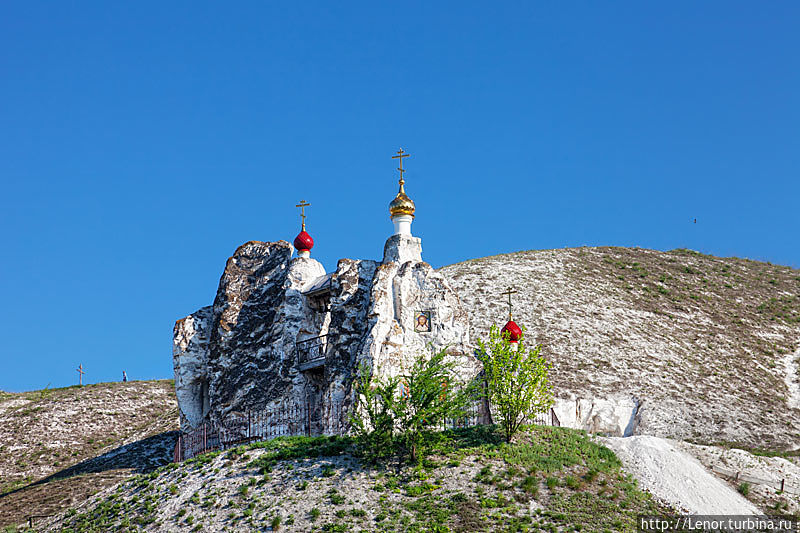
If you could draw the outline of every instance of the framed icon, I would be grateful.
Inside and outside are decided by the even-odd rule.
[[[432,331],[431,315],[431,311],[416,311],[414,315],[414,331],[421,333],[428,333]]]

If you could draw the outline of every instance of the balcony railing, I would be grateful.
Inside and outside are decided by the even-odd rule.
[[[325,361],[328,343],[328,334],[316,337],[297,342],[296,347],[298,361],[298,365],[302,371],[325,365]]]

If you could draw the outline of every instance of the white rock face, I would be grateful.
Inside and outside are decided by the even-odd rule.
[[[383,263],[396,262],[402,264],[408,262],[422,262],[421,256],[422,250],[421,243],[421,239],[410,235],[401,234],[392,235],[385,243]]]
[[[390,262],[382,264],[376,271],[371,290],[367,339],[360,351],[360,360],[369,360],[378,375],[395,376],[410,370],[414,360],[419,354],[447,348],[449,354],[456,359],[463,379],[471,378],[478,373],[478,363],[471,353],[469,345],[469,319],[458,298],[443,276],[426,263],[418,261],[409,261],[404,263]],[[419,320],[431,323],[427,326],[418,324]]]
[[[174,329],[173,358],[175,381],[175,389],[179,407],[181,427],[195,427],[199,425],[209,410],[208,385],[207,386],[208,347],[212,317],[212,307],[208,306],[176,322]]]
[[[554,409],[562,426],[583,430],[608,436],[625,437],[633,435],[639,421],[642,406],[639,400],[633,397],[621,395],[613,396],[609,398],[580,398],[572,394],[565,398],[556,398]]]

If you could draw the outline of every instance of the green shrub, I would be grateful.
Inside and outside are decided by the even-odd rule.
[[[508,339],[508,333],[502,334],[496,325],[491,325],[488,342],[478,339],[478,356],[483,364],[486,378],[488,399],[496,407],[500,425],[508,443],[523,424],[533,419],[536,415],[549,409],[554,401],[548,378],[548,373],[551,366],[541,354],[541,344],[529,350],[526,345],[524,332],[515,347]]]
[[[331,489],[328,494],[330,499],[331,503],[335,505],[342,505],[345,501],[345,497],[338,493],[337,489]]]
[[[746,497],[749,493],[751,488],[750,483],[744,482],[739,485],[738,490],[742,495]]]
[[[424,457],[426,443],[435,442],[434,433],[446,419],[462,418],[474,394],[474,386],[455,387],[452,378],[455,368],[455,362],[445,360],[448,355],[444,349],[429,356],[422,354],[416,358],[409,372],[400,377],[377,379],[366,365],[361,365],[355,385],[357,404],[351,416],[351,420],[358,448],[361,454],[372,461],[391,456],[402,449],[412,461],[419,464]]]
[[[466,409],[475,395],[474,384],[459,388],[453,381],[452,377],[455,373],[455,361],[446,361],[447,353],[444,349],[434,353],[428,358],[423,354],[416,358],[410,371],[402,376],[406,393],[397,400],[398,407],[396,411],[399,440],[413,462],[419,463],[425,452],[424,443],[432,441],[434,432],[445,420],[461,418],[466,414]]]
[[[527,476],[522,480],[521,484],[521,488],[527,493],[534,497],[538,496],[539,486],[538,480],[536,476]]]

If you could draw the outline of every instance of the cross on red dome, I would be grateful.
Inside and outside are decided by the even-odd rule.
[[[293,242],[294,247],[300,252],[308,252],[314,247],[314,240],[306,231],[305,220],[306,216],[304,211],[305,207],[312,205],[304,200],[301,200],[301,202],[295,206],[301,208],[301,220],[302,218],[301,232],[296,237]]]

